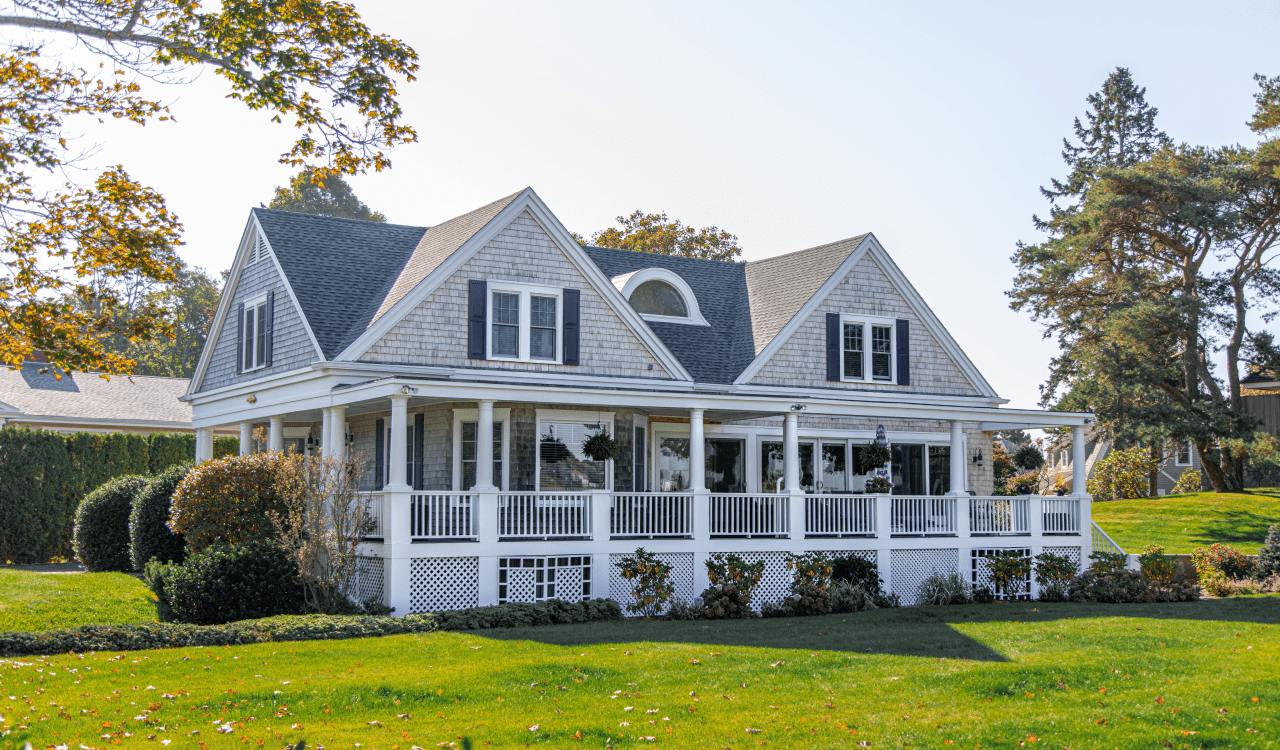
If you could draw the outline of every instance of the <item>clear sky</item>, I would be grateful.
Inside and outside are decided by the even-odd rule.
[[[1208,145],[1254,142],[1245,124],[1253,109],[1253,73],[1280,74],[1280,2],[873,3],[626,3],[492,2],[446,3],[354,0],[367,23],[412,45],[422,58],[419,79],[401,89],[407,120],[419,132],[419,143],[395,149],[393,170],[351,180],[361,199],[399,224],[432,225],[531,185],[569,229],[588,235],[636,209],[664,212],[694,226],[716,225],[737,234],[747,259],[759,259],[873,231],[998,392],[1019,407],[1034,407],[1054,347],[1027,316],[1007,309],[1015,242],[1035,239],[1030,216],[1046,209],[1037,187],[1064,173],[1059,144],[1112,69],[1127,66],[1160,112],[1158,124],[1177,140]],[[102,146],[97,163],[124,162],[134,176],[160,189],[186,225],[186,261],[215,272],[229,267],[248,213],[292,174],[274,160],[292,141],[293,131],[223,98],[220,80],[207,73],[191,85],[165,88],[178,122],[139,127],[114,123],[84,133]]]

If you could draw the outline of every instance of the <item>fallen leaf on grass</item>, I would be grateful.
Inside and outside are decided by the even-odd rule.
[[[760,733],[761,731],[760,729],[752,728],[746,728],[745,731],[747,733]]]

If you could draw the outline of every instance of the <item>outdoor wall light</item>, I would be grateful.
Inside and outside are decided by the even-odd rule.
[[[403,395],[416,394],[418,388],[405,385],[406,386],[402,386],[401,392]]]
[[[972,458],[973,463],[978,466],[983,466],[983,455],[980,447]]]
[[[249,404],[253,404],[256,403],[257,399],[256,400],[256,395],[252,394],[250,394],[246,399]]]
[[[795,404],[790,407],[791,411],[798,412],[802,412],[806,410],[807,406],[803,404]]]

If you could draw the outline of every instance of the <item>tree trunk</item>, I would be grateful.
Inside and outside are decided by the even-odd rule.
[[[1148,497],[1156,497],[1158,494],[1158,482],[1159,468],[1163,452],[1161,443],[1157,442],[1153,442],[1150,448],[1150,452],[1152,463],[1152,469],[1149,473],[1148,477],[1149,481],[1149,488]]]

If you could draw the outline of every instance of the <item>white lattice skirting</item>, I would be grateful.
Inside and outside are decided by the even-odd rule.
[[[552,599],[567,601],[582,601],[592,598],[592,556],[574,556],[540,557],[511,557],[498,559],[498,603],[517,602],[537,602]]]
[[[356,558],[356,572],[354,584],[354,590],[361,603],[374,599],[381,603],[384,599],[385,591],[385,559],[377,557],[360,556]]]
[[[975,588],[985,586],[992,589],[998,600],[1007,600],[1011,598],[1008,592],[995,585],[992,581],[989,567],[982,558],[993,556],[998,552],[1016,551],[1021,557],[1031,557],[1031,550],[1027,548],[989,548],[971,550],[971,583]],[[1030,575],[1024,580],[1018,594],[1011,597],[1016,600],[1029,600]],[[1079,557],[1079,548],[1076,548],[1076,561]]]
[[[959,549],[912,549],[908,550],[890,550],[891,574],[891,588],[905,606],[917,604],[919,586],[933,573],[955,573],[958,569]]]
[[[477,557],[443,557],[439,558],[415,558],[411,560],[410,573],[411,588],[410,593],[410,611],[416,613],[460,609],[477,606],[479,594],[479,561]]]

